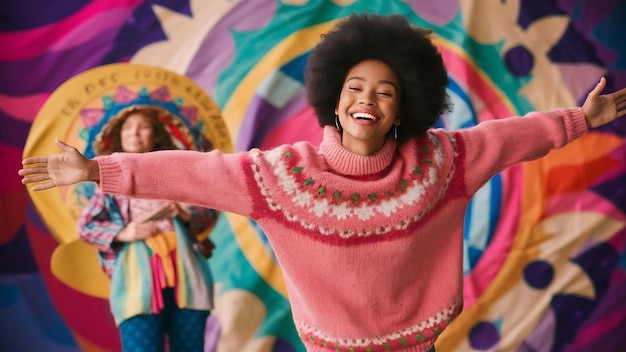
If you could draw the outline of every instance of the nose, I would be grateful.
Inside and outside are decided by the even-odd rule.
[[[369,106],[375,105],[376,103],[376,101],[368,94],[364,94],[359,97],[359,104]]]
[[[359,104],[368,106],[372,106],[376,104],[375,95],[375,93],[372,93],[367,91],[363,91],[358,100]]]

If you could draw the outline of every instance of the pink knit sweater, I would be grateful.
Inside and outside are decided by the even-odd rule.
[[[399,146],[391,138],[377,154],[369,156],[356,155],[343,148],[337,130],[325,127],[323,140],[319,148],[305,142],[281,146],[269,151],[254,150],[232,154],[170,151],[140,154],[123,153],[99,158],[102,191],[146,198],[163,198],[236,213],[253,218],[262,226],[283,269],[295,324],[308,351],[336,350],[345,351],[426,351],[433,345],[438,336],[462,310],[462,228],[465,209],[472,195],[495,174],[514,163],[541,157],[552,149],[561,147],[587,131],[581,108],[540,113],[482,123],[475,127],[458,131],[432,130]]]

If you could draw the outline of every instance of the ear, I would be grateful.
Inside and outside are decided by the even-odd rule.
[[[401,124],[401,120],[400,118],[396,118],[394,122],[395,127],[396,126],[399,126]]]

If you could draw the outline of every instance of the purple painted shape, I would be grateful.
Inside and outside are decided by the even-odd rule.
[[[26,206],[26,223],[30,225],[34,226],[40,231],[45,233],[49,233],[47,226],[43,221],[39,214],[38,210],[35,207],[31,200],[29,199]]]
[[[11,240],[1,245],[0,246],[0,274],[14,274],[18,273],[22,274],[29,273],[38,273],[38,268],[36,262],[32,253],[29,240],[24,225],[22,225],[16,234],[12,238]]]
[[[609,17],[617,10],[623,0],[611,0],[603,1],[600,5],[597,1],[591,0],[587,1],[571,0],[556,0],[558,7],[564,10],[571,20],[570,26],[574,28],[575,32],[585,36],[585,41],[596,42],[596,38],[593,38],[593,33],[597,30],[599,25]],[[596,44],[594,49],[593,49],[600,61],[606,66],[611,66],[619,56],[614,50],[616,48],[609,48],[604,45],[600,45]],[[615,34],[619,32],[619,28],[616,28]]]
[[[622,176],[602,183],[594,186],[590,189],[596,192],[604,198],[610,201],[619,209],[626,214],[626,185],[624,181],[625,177],[622,173]],[[624,153],[624,147],[620,150]]]
[[[2,351],[43,351],[66,352],[76,352],[80,351],[69,328],[57,311],[51,299],[41,275],[37,274],[20,274],[3,276],[0,282],[2,288],[0,296],[2,300],[9,298],[11,301],[0,301],[2,308],[2,321],[3,325],[0,329],[0,342],[2,342]],[[6,296],[13,293],[16,299]],[[11,322],[10,326],[5,323]]]
[[[525,0],[521,0],[519,7],[518,23],[523,29],[527,29],[533,22],[544,17],[548,16],[565,14],[563,10],[558,8],[554,2],[549,0],[543,1]]]
[[[113,63],[123,61],[131,57],[141,48],[149,44],[165,40],[167,39],[162,27],[160,21],[155,15],[150,3],[143,3],[136,7],[133,13],[127,20],[124,26],[120,28],[114,41],[112,48],[103,59],[103,64]]]
[[[459,11],[460,7],[458,0],[441,0],[435,1],[413,0],[407,0],[405,1],[419,17],[432,24],[439,26],[444,26],[454,19]]]
[[[188,16],[192,16],[191,8],[189,0],[149,0],[145,3],[156,4],[165,7],[176,12],[184,14]]]
[[[473,348],[481,351],[488,350],[497,345],[500,340],[500,334],[497,327],[494,323],[485,321],[481,321],[474,325],[470,331],[468,338],[470,346]]]
[[[0,30],[5,31],[16,31],[32,29],[50,24],[63,19],[77,12],[91,2],[91,0],[65,0],[61,3],[52,1],[28,0],[23,0],[19,1],[0,1]]]
[[[547,261],[541,260],[536,260],[531,262],[525,267],[523,272],[523,276],[527,284],[531,287],[537,289],[545,289],[552,281],[554,277],[554,269],[551,263]]]
[[[559,39],[559,41],[548,51],[547,55],[553,63],[557,63],[561,62],[572,63],[580,63],[578,62],[593,63],[603,67],[606,63],[597,55],[604,50],[610,50],[601,46],[595,45],[586,38],[579,32],[570,25]]]
[[[0,66],[0,94],[12,96],[19,96],[53,92],[57,88],[63,83],[77,74],[102,64],[102,59],[110,50],[113,41],[118,31],[114,29],[103,33],[82,45],[68,50],[47,53],[39,57],[13,62],[3,62]]]
[[[255,95],[249,106],[238,133],[236,145],[236,150],[241,151],[248,150],[255,147],[260,147],[268,134],[277,126],[287,119],[293,116],[303,109],[306,103],[306,95],[303,91],[290,100],[283,108],[278,109],[259,96]]]
[[[534,65],[534,58],[531,52],[523,46],[519,45],[512,48],[508,50],[505,54],[504,60],[506,65],[510,72],[519,77],[522,77],[527,75],[531,72]]]
[[[291,345],[288,341],[281,339],[277,339],[272,349],[272,352],[294,352],[296,351],[295,347]]]
[[[59,51],[69,49],[83,44],[92,40],[102,33],[109,31],[118,31],[132,14],[135,7],[124,6],[97,13],[91,17],[87,21],[81,22],[75,26],[69,31],[57,39],[52,40],[52,45],[48,48],[44,50]]]
[[[578,334],[573,342],[568,346],[567,351],[618,351],[617,347],[621,347],[626,346],[626,334],[623,333],[626,325],[626,320],[622,317],[626,317],[626,299],[624,299],[626,290],[626,280],[622,278],[621,280],[612,282],[606,293],[600,301],[598,306],[580,328],[583,331],[595,331],[598,335],[589,336],[586,334]],[[622,238],[626,236],[626,230],[619,233]],[[622,316],[621,320],[614,320]]]
[[[253,141],[257,140],[259,135],[264,135],[272,128],[268,128],[270,116],[275,116],[278,110],[264,99],[255,94],[255,95],[249,105],[237,135],[236,150],[239,151],[247,150],[254,146]]]
[[[604,0],[600,2],[596,0],[589,0],[585,1],[575,0],[556,0],[557,6],[563,9],[571,15],[578,6],[580,9],[576,11],[579,17],[573,19],[574,26],[583,32],[588,33],[593,33],[598,24],[601,22],[620,6],[623,0]]]
[[[210,314],[207,319],[205,329],[205,333],[204,352],[215,352],[217,349],[217,347],[221,333],[222,328],[220,323],[216,316],[212,314]]]
[[[0,109],[0,130],[0,143],[19,149],[22,149],[25,144],[31,126],[30,122],[23,121],[14,119],[10,116]]]
[[[539,351],[543,348],[549,352],[554,344],[554,327],[556,323],[555,315],[553,310],[548,309],[543,317],[534,328],[532,332],[521,343],[515,352],[534,352]]]
[[[193,80],[209,94],[209,96],[215,97],[215,91],[217,82],[219,75],[230,63],[234,54],[235,48],[234,43],[227,29],[220,26],[209,33],[202,43],[191,62],[185,74]]]
[[[242,32],[256,30],[267,25],[273,17],[276,12],[278,5],[278,1],[274,0],[258,0],[254,1],[240,1],[229,13],[224,16],[224,20],[232,23],[229,29]]]
[[[216,98],[215,93],[217,82],[219,75],[231,62],[235,52],[235,45],[230,31],[248,31],[260,28],[268,23],[274,15],[278,2],[271,0],[262,1],[244,1],[239,3],[229,12],[222,17],[201,43],[185,74],[196,82],[211,96]]]

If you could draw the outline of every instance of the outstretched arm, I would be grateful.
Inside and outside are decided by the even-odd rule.
[[[608,123],[626,114],[626,87],[620,90],[606,95],[599,95],[606,85],[606,80],[603,76],[600,81],[592,91],[588,95],[582,107],[583,113],[586,119],[587,125],[590,128],[598,127]]]
[[[41,182],[32,188],[33,191],[38,191],[66,185],[70,185],[85,181],[90,181],[99,182],[99,166],[97,161],[85,158],[77,149],[61,141],[57,138],[54,143],[64,152],[59,154],[27,158],[22,161],[23,168],[18,171],[19,175],[23,176],[22,183],[27,184]]]

